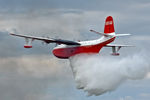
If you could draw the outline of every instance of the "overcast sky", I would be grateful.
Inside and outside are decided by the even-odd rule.
[[[76,89],[75,84],[71,70],[68,60],[61,60],[55,57],[51,53],[52,49],[55,45],[52,44],[48,45],[42,45],[42,43],[38,41],[34,42],[33,45],[34,48],[27,50],[23,48],[24,40],[19,38],[12,37],[7,33],[12,32],[22,34],[28,34],[38,36],[43,36],[47,37],[67,39],[72,40],[86,40],[95,39],[99,37],[98,35],[89,32],[90,29],[94,29],[98,31],[103,32],[105,18],[110,15],[114,17],[115,27],[116,33],[130,33],[133,35],[131,37],[121,38],[121,40],[118,39],[117,41],[123,43],[129,43],[137,46],[135,48],[127,49],[120,51],[124,55],[129,55],[134,52],[145,51],[150,51],[150,37],[150,0],[0,0],[0,98],[3,100],[70,100],[150,100],[150,75],[145,78],[146,79],[140,80],[130,81],[130,80],[123,84],[114,91],[98,96],[86,97],[86,93],[82,91]],[[105,49],[101,51],[105,53],[110,53],[109,49],[105,50]]]

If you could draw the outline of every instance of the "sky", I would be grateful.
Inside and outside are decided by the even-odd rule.
[[[89,40],[99,38],[98,34],[90,33],[89,30],[92,29],[103,32],[105,18],[108,16],[113,16],[114,20],[116,33],[128,33],[132,34],[132,36],[119,39],[118,38],[116,42],[135,45],[136,47],[128,49],[124,48],[119,51],[124,55],[129,55],[135,52],[145,51],[146,54],[150,49],[150,32],[150,12],[150,1],[148,0],[91,0],[0,0],[0,98],[3,100],[70,100],[150,100],[150,74],[142,80],[137,80],[133,81],[129,80],[124,83],[115,90],[109,93],[104,94],[99,96],[95,96],[87,97],[83,91],[76,89],[76,85],[71,71],[70,64],[68,60],[62,60],[57,58],[52,55],[51,51],[55,46],[54,44],[44,45],[38,41],[34,41],[32,49],[23,49],[24,40],[20,38],[16,38],[9,35],[10,31],[15,33],[31,35],[65,39],[72,40]],[[110,49],[106,49],[102,49],[102,54],[110,53]]]

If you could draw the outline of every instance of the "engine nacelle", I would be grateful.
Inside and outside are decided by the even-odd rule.
[[[32,45],[24,45],[24,48],[32,48]]]

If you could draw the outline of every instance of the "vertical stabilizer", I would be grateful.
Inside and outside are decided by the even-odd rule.
[[[115,32],[113,19],[112,16],[108,16],[106,19],[104,29],[104,33],[107,34]]]

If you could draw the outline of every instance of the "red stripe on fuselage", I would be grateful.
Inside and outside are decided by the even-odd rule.
[[[93,45],[79,46],[74,47],[62,48],[57,48],[53,50],[53,53],[56,57],[66,59],[77,54],[84,53],[99,53],[100,49],[107,44],[113,41],[114,41],[115,37],[112,38],[104,42],[97,44]]]

